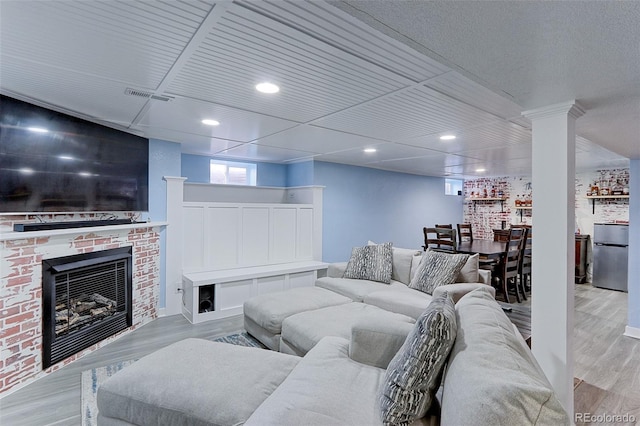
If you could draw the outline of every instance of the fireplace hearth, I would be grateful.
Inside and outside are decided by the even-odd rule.
[[[43,315],[43,369],[48,367],[131,326],[132,322],[132,247],[120,248],[43,260],[42,265]]]

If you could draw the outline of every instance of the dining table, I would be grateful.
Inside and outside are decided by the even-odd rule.
[[[505,250],[506,246],[504,242],[500,242],[487,240],[473,240],[472,242],[464,241],[458,244],[456,251],[459,253],[478,254],[483,258],[496,259],[501,259],[506,254]]]

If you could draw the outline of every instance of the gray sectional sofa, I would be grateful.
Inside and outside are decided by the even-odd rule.
[[[107,380],[98,391],[99,425],[105,425],[382,425],[380,395],[401,355],[411,346],[409,337],[424,331],[423,317],[432,308],[431,299],[449,300],[454,321],[453,339],[446,367],[437,377],[436,401],[411,424],[473,425],[502,424],[562,425],[571,423],[522,337],[495,300],[492,287],[479,283],[461,283],[446,285],[427,296],[407,287],[406,280],[410,280],[412,263],[396,257],[394,252],[394,280],[390,285],[342,278],[345,265],[332,265],[326,277],[318,280],[316,286],[261,296],[245,304],[245,324],[248,330],[274,351],[236,346],[197,339],[187,339],[162,349],[138,361]],[[485,274],[479,281],[489,280]]]

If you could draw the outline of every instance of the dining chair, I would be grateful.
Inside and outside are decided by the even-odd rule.
[[[531,278],[532,256],[532,230],[529,226],[525,231],[521,244],[520,261],[518,275],[519,273],[519,282],[520,288],[523,294],[523,297],[526,301],[526,295],[527,291],[531,291]]]
[[[463,241],[472,242],[473,242],[473,238],[472,225],[469,223],[465,223],[461,224],[457,224],[458,244],[462,243]]]
[[[452,228],[428,227],[423,227],[424,241],[423,249],[426,251],[429,247],[430,248],[442,251],[452,252],[456,252],[457,248],[456,230]]]
[[[510,303],[509,295],[512,289],[515,294],[517,302],[521,303],[520,290],[517,281],[519,272],[521,248],[522,240],[525,232],[523,228],[511,228],[509,234],[509,238],[505,243],[505,252],[501,260],[494,270],[496,271],[495,277],[499,283],[506,302]]]
[[[448,229],[453,229],[453,228],[452,224],[437,224],[436,223],[435,228]],[[442,232],[438,233],[438,238],[441,239],[446,239],[450,238],[450,233],[446,232]]]

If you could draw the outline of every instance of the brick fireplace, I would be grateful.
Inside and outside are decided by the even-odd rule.
[[[13,222],[25,222],[25,217],[3,217],[0,221],[0,394],[19,388],[44,375],[56,370],[97,349],[107,343],[156,318],[159,296],[160,245],[159,240],[159,226],[155,224],[137,224],[99,228],[71,229],[17,233],[11,232]],[[47,368],[43,368],[43,341],[42,314],[43,310],[42,265],[43,260],[120,248],[130,247],[132,252],[132,322],[131,326],[56,363]]]

